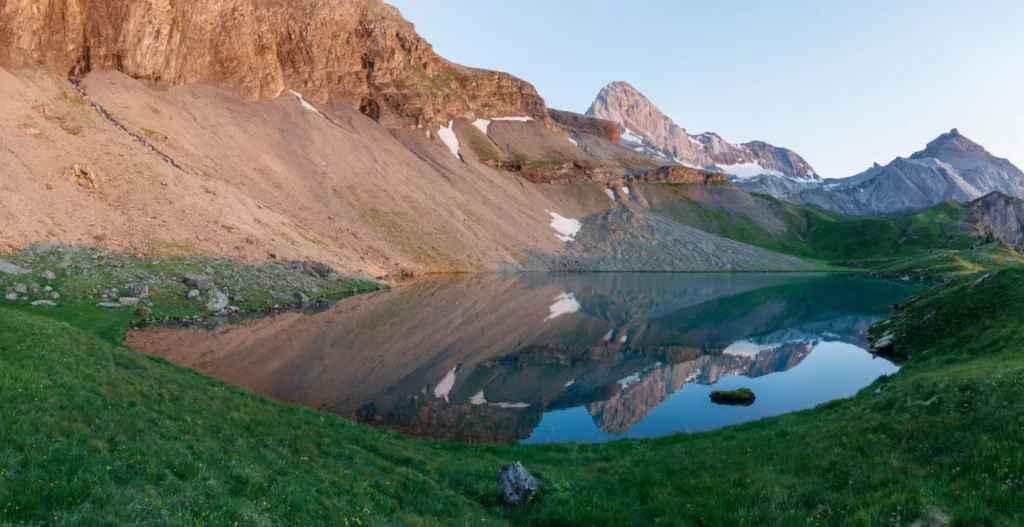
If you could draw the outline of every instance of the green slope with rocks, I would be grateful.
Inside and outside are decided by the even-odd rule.
[[[828,265],[869,270],[882,275],[915,279],[945,279],[959,274],[975,272],[990,264],[1020,263],[1024,259],[1013,247],[977,232],[977,226],[971,222],[971,204],[944,202],[921,212],[890,217],[850,218],[809,206],[791,204],[766,195],[748,193],[731,187],[703,187],[695,185],[668,184],[651,191],[651,208],[655,213],[698,229],[741,242]]]
[[[810,410],[710,432],[594,445],[463,445],[420,442],[256,396],[154,358],[141,356],[116,343],[136,308],[147,307],[156,315],[203,312],[177,276],[210,268],[218,287],[249,296],[248,308],[269,301],[244,284],[274,278],[281,301],[306,286],[309,294],[339,292],[332,281],[296,273],[281,265],[249,266],[210,261],[160,262],[174,270],[161,275],[152,262],[100,255],[96,264],[57,266],[58,251],[10,258],[36,275],[41,266],[53,266],[62,305],[56,308],[32,307],[19,299],[0,306],[0,390],[4,404],[0,406],[0,524],[345,525],[528,525],[742,525],[746,524],[879,525],[1000,525],[1024,522],[1018,503],[1024,481],[1024,456],[1018,442],[1024,423],[1024,308],[1024,269],[1010,266],[953,279],[904,303],[896,317],[874,331],[878,337],[890,330],[893,352],[909,358],[901,372],[880,380],[853,397]],[[500,507],[495,475],[499,467],[518,460],[543,482],[544,498],[537,504],[510,510]],[[128,286],[150,271],[151,297],[135,308],[97,309],[93,291]]]

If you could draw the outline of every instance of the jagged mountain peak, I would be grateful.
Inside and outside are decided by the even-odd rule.
[[[776,147],[762,141],[753,141],[742,144],[731,144],[712,131],[693,136],[666,115],[649,99],[627,82],[615,81],[601,89],[586,115],[614,122],[624,129],[623,145],[663,163],[678,164],[724,172],[736,180],[749,180],[753,178],[785,179],[776,183],[787,186],[820,179],[807,161],[788,149]],[[644,140],[642,145],[637,144],[638,138]],[[756,190],[765,190],[759,186]]]

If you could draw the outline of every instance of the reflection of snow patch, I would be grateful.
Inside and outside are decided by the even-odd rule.
[[[611,200],[615,201],[616,199],[615,194],[613,190],[609,188],[605,188],[604,190],[605,192]]]
[[[575,237],[580,230],[582,226],[578,220],[570,218],[565,218],[554,212],[546,211],[552,216],[551,226],[560,233],[555,236],[564,242],[570,242],[575,241]]]
[[[531,407],[529,403],[514,403],[500,402],[498,403],[489,403],[489,406],[499,407],[505,409],[519,409]]]
[[[497,121],[510,121],[529,122],[535,120],[531,117],[527,116],[519,116],[515,117],[501,117],[491,119]]]
[[[577,141],[571,137],[569,137],[569,140],[573,145],[578,146],[579,146]]]
[[[635,383],[639,381],[642,375],[638,372],[628,376],[622,379],[618,380],[618,384],[620,389],[624,389]]]
[[[322,117],[324,117],[313,105],[306,101],[301,93],[291,90],[289,90],[291,94],[297,98],[303,108],[316,114]]]
[[[604,341],[611,341],[612,338],[614,333],[614,328],[608,331],[608,332],[603,338]]]
[[[622,191],[625,195],[629,195],[630,194],[630,190],[629,187],[621,187],[621,193]]]
[[[488,119],[476,119],[472,124],[479,129],[486,135],[488,132],[489,126],[491,121]]]
[[[448,127],[439,126],[438,136],[450,150],[453,156],[461,160],[461,157],[459,153],[459,141],[453,129],[454,121],[450,121]]]
[[[434,395],[438,398],[443,398],[445,402],[449,402],[448,396],[455,385],[456,379],[456,373],[458,366],[452,368],[434,389]]]
[[[487,403],[483,390],[482,390],[470,398],[470,403],[474,405],[482,405]]]
[[[628,338],[628,335],[625,334],[621,337],[620,342],[621,343],[626,343]]]
[[[554,303],[549,306],[550,315],[544,321],[548,321],[565,314],[577,312],[582,308],[580,304],[575,298],[573,293],[563,293],[554,298]]]
[[[730,345],[722,352],[728,355],[749,357],[754,356],[762,352],[772,350],[778,348],[781,344],[776,343],[766,344],[759,344],[749,340],[741,340]]]
[[[569,381],[564,385],[564,388],[568,388],[572,386],[575,382],[575,379],[573,379]]]

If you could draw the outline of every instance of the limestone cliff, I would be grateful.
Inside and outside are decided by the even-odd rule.
[[[213,84],[250,100],[273,99],[289,90],[299,91],[316,103],[340,101],[374,118],[394,120],[403,124],[431,126],[459,117],[467,119],[501,116],[529,116],[550,124],[545,104],[531,84],[504,73],[462,67],[439,57],[398,10],[378,0],[0,0],[0,65],[20,66],[41,64],[61,75],[81,76],[94,69],[111,69],[161,85]]]

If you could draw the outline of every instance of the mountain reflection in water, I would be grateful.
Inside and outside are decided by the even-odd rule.
[[[390,291],[347,299],[328,311],[309,315],[293,313],[214,329],[154,330],[130,334],[129,343],[136,349],[270,397],[419,437],[470,442],[605,440],[623,436],[648,437],[690,430],[704,430],[805,408],[854,393],[897,366],[865,352],[868,326],[886,315],[891,304],[914,293],[913,285],[853,276],[814,274],[609,274],[561,275],[530,274],[506,278],[482,276],[431,279]],[[755,390],[757,401],[749,407],[714,406],[707,397],[712,387],[728,389],[745,385]]]

